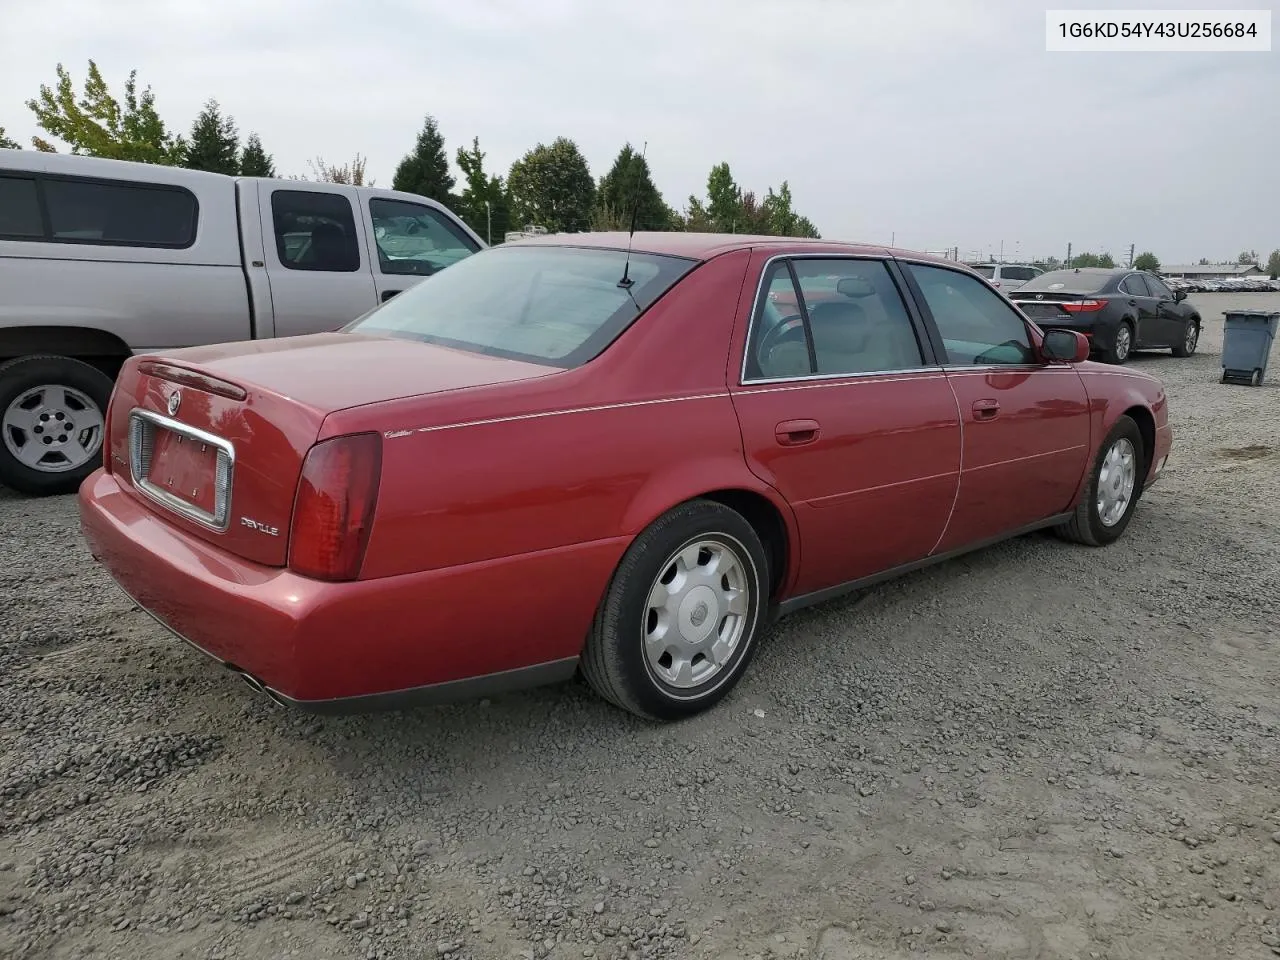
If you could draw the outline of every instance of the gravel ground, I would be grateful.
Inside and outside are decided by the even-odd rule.
[[[72,498],[31,502],[0,492],[0,956],[11,958],[613,958],[824,957],[828,960],[984,957],[1263,957],[1280,953],[1280,723],[1277,694],[1280,617],[1280,369],[1258,390],[1217,383],[1223,308],[1280,305],[1280,296],[1197,295],[1208,324],[1198,356],[1183,362],[1158,353],[1132,361],[1167,381],[1177,433],[1168,473],[1144,500],[1123,541],[1105,550],[1078,549],[1037,534],[801,614],[777,627],[739,689],[712,713],[678,726],[650,727],[602,704],[576,683],[495,700],[407,714],[323,720],[278,709],[153,624],[108,583],[81,545]]]

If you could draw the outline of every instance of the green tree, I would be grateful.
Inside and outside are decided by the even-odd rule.
[[[450,171],[444,140],[438,129],[435,119],[431,115],[427,115],[412,150],[397,167],[393,177],[392,189],[412,193],[430,198],[447,205],[452,202],[452,192],[456,182]]]
[[[1089,252],[1085,252],[1073,256],[1070,263],[1071,267],[1085,268],[1089,267],[1114,268],[1115,264],[1112,257],[1108,252],[1100,255]]]
[[[688,199],[684,216],[684,230],[691,232],[714,232],[714,224],[708,212],[700,199],[691,195]]]
[[[1256,251],[1248,250],[1250,251],[1243,251],[1238,255],[1237,264],[1246,264],[1257,265],[1260,260]]]
[[[1158,273],[1161,267],[1160,261],[1152,252],[1144,251],[1135,257],[1132,265],[1135,269]]]
[[[743,193],[733,177],[728,162],[722,162],[711,169],[708,179],[708,202],[707,211],[716,232],[747,232],[743,227]]]
[[[13,149],[21,149],[20,144],[16,141],[13,140],[6,135],[4,127],[0,125],[0,148]]]
[[[485,172],[483,162],[486,155],[479,147],[478,137],[474,137],[470,150],[459,147],[455,156],[459,168],[463,173],[466,183],[464,190],[453,202],[453,209],[475,232],[492,244],[495,236],[499,243],[511,226],[511,221],[505,186],[500,177],[490,175]]]
[[[309,161],[314,176],[317,181],[358,186],[374,186],[373,180],[365,180],[366,159],[357,153],[352,161],[344,164],[340,167],[326,162],[322,157],[318,157],[313,161]]]
[[[223,114],[216,99],[210,99],[205,104],[192,126],[182,165],[187,168],[231,175],[239,174],[240,166],[239,154],[240,150],[238,130],[233,118]]]
[[[1271,280],[1280,279],[1280,248],[1272,251],[1268,258],[1266,268]]]
[[[777,194],[770,186],[762,206],[765,214],[765,232],[770,235],[779,236],[819,238],[819,234],[811,221],[795,212],[788,182],[784,180]]]
[[[508,194],[512,215],[518,225],[542,225],[550,232],[570,232],[586,230],[593,224],[596,186],[584,157],[575,143],[565,137],[559,137],[549,145],[538,144],[512,165],[507,180]]]
[[[75,154],[171,165],[180,165],[186,150],[182,138],[170,135],[155,109],[155,98],[149,86],[138,94],[135,70],[131,72],[125,85],[123,106],[111,93],[95,62],[90,60],[82,94],[77,100],[71,76],[60,62],[56,69],[58,79],[55,89],[42,84],[38,97],[26,102],[42,130],[69,145]],[[32,138],[37,149],[53,152],[53,146],[41,138]]]
[[[253,177],[276,178],[277,175],[272,157],[266,152],[257,133],[250,133],[239,158],[239,171],[242,176]]]
[[[673,228],[670,210],[652,179],[650,169],[644,156],[637,153],[628,142],[620,151],[608,173],[601,178],[597,191],[597,209],[609,223],[603,229],[629,229],[633,212],[635,216],[635,226],[638,231],[665,231]]]

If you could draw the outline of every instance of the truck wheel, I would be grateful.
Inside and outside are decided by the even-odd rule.
[[[765,624],[764,614],[768,600],[768,562],[760,537],[744,517],[719,503],[696,499],[672,509],[641,534],[626,552],[609,586],[587,640],[581,663],[586,680],[604,699],[643,718],[666,721],[687,717],[709,708],[727,694],[744,674]]]
[[[20,357],[0,365],[0,483],[29,496],[74,493],[85,478],[101,465],[107,405],[113,388],[112,380],[96,368],[74,359],[51,356]]]

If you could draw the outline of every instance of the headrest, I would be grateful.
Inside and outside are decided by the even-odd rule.
[[[816,349],[837,352],[854,352],[862,349],[867,333],[865,311],[858,305],[848,299],[820,302],[810,312],[810,322]]]

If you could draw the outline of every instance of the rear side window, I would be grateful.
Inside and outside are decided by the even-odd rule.
[[[1141,276],[1137,274],[1133,274],[1124,278],[1119,287],[1123,292],[1135,296],[1147,297],[1151,295]]]
[[[433,276],[430,282],[417,284],[346,327],[346,331],[390,335],[478,353],[567,368],[584,364],[605,349],[649,306],[696,266],[696,260],[632,252],[628,266],[626,251],[538,245],[491,248],[468,257]],[[630,285],[620,285],[625,269]]]
[[[282,265],[289,269],[328,272],[354,272],[360,270],[360,254],[352,205],[346,197],[336,193],[299,190],[277,190],[272,193],[271,203],[277,254]]]
[[[44,232],[35,180],[31,178],[0,176],[0,237],[43,239]]]
[[[194,196],[185,189],[159,185],[126,183],[122,181],[66,180],[46,177],[42,180],[51,236],[54,241],[165,248],[186,248],[194,242],[197,222],[197,204]]]
[[[797,258],[789,262],[781,259],[772,265],[765,282],[767,294],[753,323],[745,379],[789,379],[820,375],[853,375],[919,368],[923,361],[918,341],[904,303],[885,264],[878,260],[847,258]],[[800,296],[790,289],[793,269]],[[806,315],[800,316],[797,301],[803,300]]]

